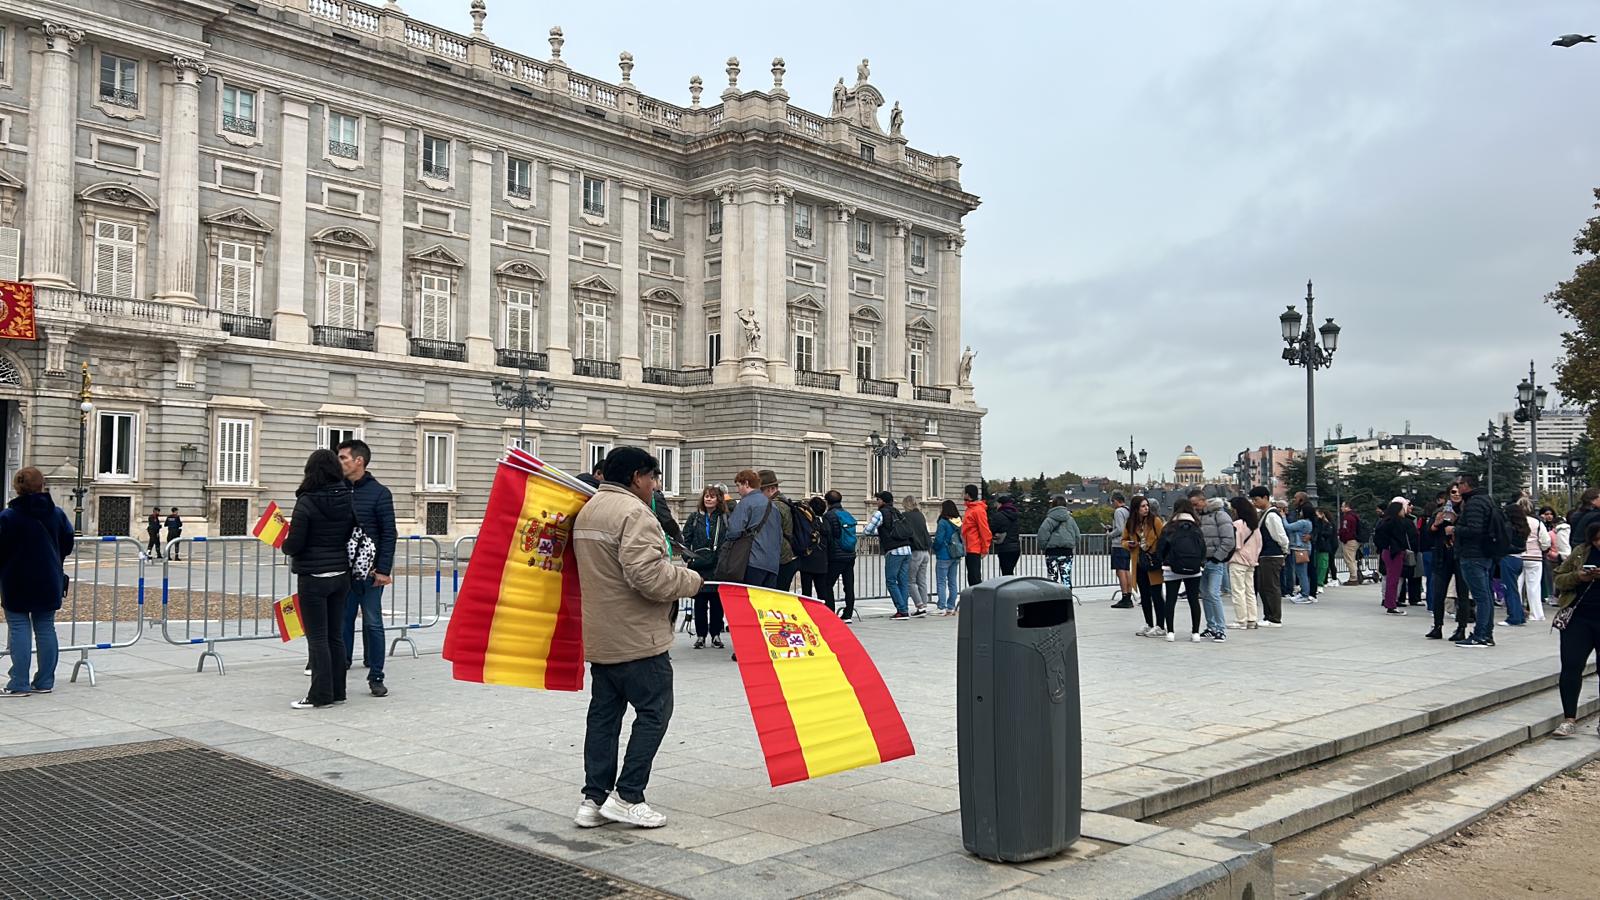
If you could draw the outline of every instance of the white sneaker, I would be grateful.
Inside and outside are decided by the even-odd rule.
[[[609,820],[601,814],[601,807],[594,803],[591,799],[585,798],[578,808],[573,822],[580,828],[592,828],[604,825]]]
[[[1152,626],[1147,631],[1146,636],[1149,637],[1159,639],[1166,636],[1166,632],[1160,626]]]
[[[1167,642],[1175,642],[1176,638],[1175,633],[1171,632],[1166,632],[1165,637]]]
[[[1246,623],[1235,621],[1228,624],[1228,629],[1235,630],[1245,629],[1247,627]]]
[[[1264,620],[1259,623],[1260,627],[1269,628],[1279,628],[1283,627],[1281,623],[1273,622],[1268,620]]]
[[[1135,635],[1141,637],[1145,637],[1149,636],[1150,629],[1149,625],[1135,632]]]
[[[1191,633],[1191,642],[1197,643],[1201,642],[1201,637],[1199,633]]]
[[[668,821],[664,815],[653,810],[643,801],[631,804],[621,801],[616,795],[612,795],[599,810],[600,815],[612,821],[643,828],[660,828]]]
[[[291,702],[291,708],[297,710],[309,710],[321,708],[310,701],[308,697]]]

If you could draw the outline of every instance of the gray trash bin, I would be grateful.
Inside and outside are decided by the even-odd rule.
[[[975,585],[962,593],[958,631],[958,747],[962,832],[966,850],[989,860],[1017,862],[1052,856],[1066,849],[1081,836],[1082,760],[1078,654],[1073,603],[1070,592],[1058,583],[1039,578],[1005,577]]]

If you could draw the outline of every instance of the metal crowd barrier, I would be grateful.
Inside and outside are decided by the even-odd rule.
[[[460,590],[462,578],[464,574],[466,563],[470,561],[471,549],[475,548],[477,537],[476,533],[458,538],[453,544],[451,549],[452,569],[452,581],[450,599],[445,608],[453,609]]]
[[[1082,534],[1079,539],[1073,560],[1072,584],[1074,589],[1112,587],[1117,584],[1110,560],[1110,550],[1113,544],[1111,534]],[[875,536],[863,536],[858,539],[857,557],[855,566],[856,596],[858,600],[877,600],[889,598],[884,571],[884,559]],[[1012,574],[1020,576],[1047,577],[1046,560],[1038,548],[1037,535],[1019,535],[1021,553]],[[992,552],[983,557],[981,569],[984,580],[1001,577],[999,557]],[[931,558],[928,582],[931,591],[937,592],[935,560]],[[961,586],[966,586],[966,565],[964,561],[958,568]],[[841,586],[835,585],[835,594],[842,596]]]
[[[296,583],[288,557],[254,537],[185,537],[168,543],[162,581],[162,636],[173,645],[206,645],[195,670],[203,673],[207,657],[215,660],[218,674],[226,674],[224,661],[217,649],[219,644],[255,640],[281,640],[274,613],[274,602],[295,593]],[[172,559],[174,550],[181,554],[177,560]]]
[[[442,546],[436,537],[411,535],[398,537],[396,548],[396,558],[391,576],[393,580],[386,590],[386,601],[383,608],[384,628],[386,632],[397,631],[389,646],[388,655],[392,658],[402,641],[409,646],[414,659],[419,657],[415,641],[408,635],[411,630],[432,627],[440,621],[443,611]],[[431,614],[426,610],[430,579],[433,599]]]
[[[88,654],[93,650],[121,649],[137,643],[142,638],[144,626],[145,559],[142,544],[129,537],[79,537],[73,553],[64,563],[71,582],[55,619],[59,637],[63,625],[67,631],[59,653],[78,653],[69,681],[76,683],[81,670],[87,670],[89,685],[97,685],[95,667]],[[134,614],[132,622],[123,622],[119,615],[127,606],[122,595],[127,590]],[[8,646],[0,655],[10,653]]]

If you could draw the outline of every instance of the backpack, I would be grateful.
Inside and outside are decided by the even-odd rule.
[[[809,506],[785,499],[785,503],[790,507],[792,517],[791,548],[797,558],[809,556],[822,547],[822,537],[816,519]]]
[[[1365,518],[1358,515],[1355,536],[1356,541],[1361,544],[1365,544],[1371,541],[1372,537],[1372,530],[1371,526]]]
[[[895,541],[909,545],[912,539],[912,530],[906,517],[892,507],[883,508],[884,517],[880,528],[882,533],[885,529],[888,537]]]
[[[1188,577],[1202,573],[1206,552],[1204,538],[1198,525],[1185,522],[1181,525],[1169,527],[1163,536],[1169,536],[1166,550],[1162,562],[1177,575]]]
[[[1510,524],[1501,506],[1490,501],[1490,514],[1484,539],[1484,548],[1487,558],[1498,559],[1512,554],[1514,550],[1519,552],[1524,545],[1515,540]]]
[[[966,557],[966,551],[960,526],[956,525],[951,536],[945,543],[944,548],[951,559],[960,559]]]
[[[837,507],[832,510],[835,521],[839,527],[837,545],[842,551],[853,554],[857,551],[858,537],[856,529],[857,522],[852,515],[841,507]]]

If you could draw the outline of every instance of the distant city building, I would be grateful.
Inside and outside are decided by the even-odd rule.
[[[1301,452],[1294,449],[1266,445],[1257,449],[1242,451],[1236,458],[1233,470],[1240,492],[1246,493],[1259,485],[1266,485],[1271,489],[1274,497],[1286,497],[1284,474],[1287,467],[1302,456]]]
[[[1341,476],[1350,476],[1358,465],[1376,462],[1397,462],[1413,468],[1425,467],[1430,461],[1441,460],[1458,466],[1465,454],[1446,441],[1427,434],[1409,434],[1393,435],[1379,431],[1375,436],[1368,438],[1353,437],[1324,441],[1323,453],[1332,455],[1334,468]]]
[[[1541,452],[1538,456],[1538,485],[1537,498],[1565,494],[1571,487],[1583,487],[1583,482],[1581,478],[1577,485],[1572,485],[1566,473],[1567,456],[1563,453],[1547,453]],[[1544,439],[1541,434],[1541,444]]]
[[[1186,445],[1183,452],[1176,461],[1174,471],[1174,480],[1177,484],[1186,486],[1199,485],[1205,483],[1204,465],[1200,457],[1196,454],[1192,445]]]
[[[1587,418],[1582,410],[1568,407],[1544,409],[1537,424],[1538,444],[1541,450],[1556,453],[1564,452],[1569,444],[1574,444],[1587,432]],[[1517,453],[1525,456],[1530,452],[1529,429],[1526,423],[1518,424],[1511,413],[1502,413],[1497,420],[1501,422],[1509,422],[1514,447]]]

